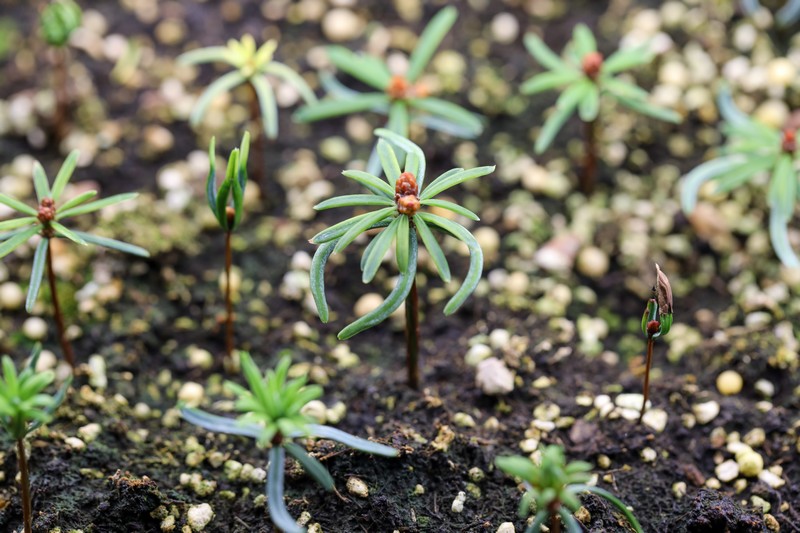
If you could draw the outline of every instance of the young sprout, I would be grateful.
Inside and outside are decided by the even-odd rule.
[[[207,178],[206,189],[206,196],[210,207],[221,227],[225,232],[225,295],[226,317],[226,332],[225,341],[227,361],[232,361],[234,346],[233,315],[233,307],[231,289],[232,252],[231,243],[232,233],[240,223],[243,213],[243,200],[247,179],[247,163],[249,152],[249,132],[245,132],[240,147],[233,150],[229,156],[225,177],[218,190],[216,186],[216,171],[215,138],[212,137],[209,147],[209,154],[210,170]]]
[[[439,45],[453,25],[458,15],[457,9],[451,5],[440,10],[430,21],[422,33],[409,59],[409,66],[405,75],[392,74],[388,66],[376,57],[356,54],[341,46],[328,46],[328,56],[335,67],[373,89],[369,92],[358,92],[343,85],[329,74],[321,73],[320,78],[330,98],[302,107],[293,115],[298,122],[311,122],[349,114],[370,111],[389,116],[385,128],[404,137],[409,137],[409,126],[412,121],[428,128],[464,138],[474,138],[481,134],[483,127],[482,118],[455,104],[429,95],[429,90],[419,81]],[[380,172],[380,163],[376,150],[373,150],[367,169],[372,175]]]
[[[426,163],[423,151],[415,144],[390,130],[378,129],[374,132],[379,138],[377,148],[386,181],[368,173],[355,170],[343,171],[345,176],[365,186],[370,193],[334,197],[315,206],[318,210],[340,207],[360,206],[365,207],[378,206],[377,210],[354,216],[324,230],[313,237],[310,242],[320,245],[312,261],[310,287],[321,321],[327,322],[329,315],[324,290],[324,268],[331,253],[343,251],[356,237],[372,229],[383,228],[366,248],[361,260],[362,280],[366,284],[373,279],[386,253],[394,241],[396,261],[400,273],[397,284],[381,305],[341,330],[337,337],[347,339],[386,320],[405,300],[408,385],[415,389],[419,387],[418,341],[419,331],[417,290],[416,283],[418,236],[426,247],[439,275],[446,284],[451,278],[450,269],[441,247],[437,242],[431,229],[438,229],[464,242],[469,247],[470,263],[465,280],[443,309],[446,315],[454,313],[475,289],[481,277],[483,265],[483,253],[475,237],[462,225],[422,208],[442,208],[475,221],[480,220],[475,213],[455,203],[435,198],[440,193],[466,181],[487,175],[495,170],[493,165],[469,169],[455,168],[441,174],[423,189],[426,172]],[[399,159],[405,159],[404,171],[400,170]]]
[[[52,48],[54,64],[53,73],[53,87],[56,103],[53,120],[54,128],[57,139],[61,139],[66,135],[69,103],[67,66],[68,62],[68,51],[67,44],[73,31],[80,26],[82,19],[82,10],[73,0],[56,0],[49,3],[42,11],[40,17],[40,29],[45,42]]]
[[[710,180],[716,181],[716,192],[728,192],[765,173],[771,176],[766,198],[770,209],[769,226],[770,240],[777,256],[788,267],[800,267],[800,260],[793,250],[789,241],[788,226],[793,216],[800,192],[798,172],[795,167],[799,155],[797,139],[798,131],[796,127],[788,125],[781,130],[763,124],[751,118],[736,107],[729,90],[723,89],[718,96],[718,108],[723,118],[723,130],[727,136],[727,141],[720,156],[701,164],[683,178],[681,201],[684,212],[691,213],[696,205],[699,190],[704,183]]]
[[[524,44],[533,57],[549,71],[532,76],[521,87],[521,93],[530,95],[558,88],[562,88],[553,113],[547,118],[535,143],[535,153],[540,154],[548,148],[558,132],[576,109],[584,125],[584,168],[579,180],[582,193],[589,194],[593,191],[597,166],[596,125],[600,109],[600,96],[609,95],[614,100],[638,113],[677,124],[682,118],[674,111],[658,107],[648,102],[648,92],[635,84],[619,79],[616,75],[631,68],[650,63],[653,57],[647,46],[619,50],[606,58],[598,51],[594,36],[587,26],[579,24],[574,27],[572,40],[568,43],[563,58],[558,56],[537,36],[531,33],[525,35]]]
[[[234,70],[225,74],[210,84],[204,91],[197,102],[190,117],[190,123],[194,126],[200,123],[210,103],[219,95],[245,83],[250,86],[250,118],[252,123],[256,124],[256,131],[262,127],[265,135],[272,141],[278,137],[278,111],[274,91],[267,76],[276,77],[295,88],[303,99],[308,103],[316,102],[315,95],[303,78],[288,66],[273,59],[278,43],[274,40],[269,40],[257,48],[253,35],[245,34],[240,41],[229,40],[227,46],[213,46],[190,51],[178,56],[178,62],[184,64],[196,64],[214,62],[228,63]],[[254,138],[255,165],[254,174],[257,182],[263,185],[264,181],[263,161],[264,155],[263,137],[255,133]]]
[[[653,288],[653,297],[649,299],[648,303],[642,318],[641,329],[647,340],[646,366],[643,390],[643,401],[638,423],[640,423],[645,412],[649,394],[649,377],[655,338],[665,335],[669,332],[673,319],[673,300],[671,287],[668,278],[661,270],[658,264],[656,264],[656,284]]]
[[[2,358],[2,368],[3,374],[0,378],[0,424],[9,436],[16,441],[16,447],[21,489],[24,532],[28,533],[32,532],[32,505],[29,474],[24,442],[26,436],[43,424],[50,421],[56,408],[62,403],[71,382],[71,375],[54,396],[43,393],[44,389],[53,382],[55,376],[51,370],[36,373],[35,368],[40,352],[40,346],[36,345],[27,364],[18,375],[12,359],[5,354]]]
[[[312,423],[311,419],[302,413],[302,409],[306,404],[322,395],[322,388],[316,385],[306,386],[306,376],[286,381],[291,359],[287,356],[282,357],[275,370],[268,370],[263,376],[248,353],[241,352],[241,365],[249,390],[233,382],[227,381],[224,387],[237,396],[235,407],[241,414],[236,420],[211,414],[195,408],[181,407],[181,415],[187,421],[210,431],[246,436],[256,439],[258,446],[269,448],[269,461],[266,488],[269,512],[273,523],[285,533],[299,533],[306,530],[297,525],[288,512],[284,502],[284,470],[286,452],[295,459],[309,475],[327,490],[334,490],[334,481],[327,469],[315,458],[308,454],[304,448],[293,441],[298,438],[320,438],[332,440],[363,452],[389,457],[396,457],[399,452],[394,448],[359,438],[332,427]]]
[[[589,492],[606,500],[619,510],[637,533],[642,533],[641,525],[622,501],[606,490],[586,484],[590,478],[591,464],[581,461],[575,461],[567,464],[562,446],[550,445],[542,451],[541,462],[538,466],[528,458],[520,456],[506,456],[497,458],[494,463],[506,473],[521,479],[526,489],[520,501],[519,514],[523,519],[531,512],[531,504],[535,503],[536,515],[531,525],[526,529],[524,533],[539,533],[543,524],[549,519],[549,529],[551,533],[560,533],[562,521],[568,533],[580,533],[584,530],[572,514],[580,507],[579,493]]]
[[[98,191],[87,191],[58,205],[63,191],[73,174],[79,155],[78,151],[72,151],[63,163],[51,187],[41,164],[36,162],[33,168],[33,179],[38,205],[35,209],[0,192],[0,202],[24,216],[0,222],[0,258],[4,257],[36,235],[40,237],[34,253],[32,271],[26,299],[26,310],[30,313],[36,301],[46,266],[58,337],[63,354],[68,363],[74,368],[76,364],[72,348],[65,334],[65,327],[56,287],[56,281],[52,263],[51,240],[57,237],[65,238],[81,245],[92,244],[114,249],[142,257],[149,257],[148,252],[142,248],[116,240],[68,228],[61,223],[66,219],[98,210],[136,197],[137,193],[120,194],[99,200],[91,201]]]

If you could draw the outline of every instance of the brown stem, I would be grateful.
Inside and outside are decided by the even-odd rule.
[[[406,317],[406,333],[407,365],[408,383],[411,388],[415,390],[419,388],[419,326],[418,303],[418,294],[416,280],[415,278],[410,292],[406,299],[405,305]]]
[[[25,448],[23,439],[18,439],[16,443],[18,464],[20,475],[21,492],[22,496],[23,517],[24,533],[32,533],[32,507],[27,459],[25,453]]]
[[[47,251],[47,267],[48,279],[54,311],[54,316],[56,323],[58,339],[64,356],[66,360],[74,370],[76,365],[73,351],[71,345],[66,337],[66,330],[58,296],[52,258],[52,239],[48,238]]]
[[[550,521],[549,528],[551,533],[560,533],[561,529],[561,524],[560,517],[558,511],[561,505],[557,502],[552,502],[555,504],[550,506],[549,513],[550,511]]]
[[[54,83],[55,105],[53,120],[54,133],[57,141],[59,142],[65,138],[68,130],[69,101],[67,65],[68,61],[67,51],[66,47],[53,48],[54,60]]]
[[[226,277],[225,292],[226,314],[226,335],[225,339],[227,360],[231,361],[233,356],[234,344],[233,315],[233,309],[231,289],[231,280],[232,258],[231,241],[232,231],[226,231],[225,246],[225,272]]]
[[[580,175],[580,189],[586,195],[591,195],[594,189],[597,169],[597,150],[595,134],[596,124],[596,120],[588,122],[583,122],[584,134],[584,163],[582,171]]]
[[[264,135],[262,125],[263,119],[257,94],[252,84],[248,84],[250,89],[250,99],[249,103],[250,111],[250,117],[253,131],[251,135],[252,143],[252,149],[249,156],[251,163],[252,177],[259,187],[260,192],[262,197],[267,197],[264,163]]]
[[[644,384],[643,389],[643,401],[638,422],[640,424],[646,409],[646,405],[649,395],[649,381],[652,358],[654,343],[654,337],[648,337],[646,360],[646,367]]]

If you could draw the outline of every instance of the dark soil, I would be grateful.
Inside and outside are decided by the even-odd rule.
[[[692,287],[676,300],[676,319],[697,327],[696,311],[711,310],[719,321],[700,330],[708,338],[673,364],[665,362],[666,343],[657,342],[652,404],[670,413],[667,427],[661,434],[623,419],[607,419],[576,403],[576,396],[641,392],[642,358],[622,345],[637,332],[643,297],[624,283],[638,267],[627,267],[613,253],[610,273],[596,281],[574,275],[558,280],[574,290],[586,285],[597,294],[597,303],[572,302],[565,317],[606,315],[614,326],[603,347],[621,355],[619,361],[583,354],[574,335],[564,335],[558,324],[533,312],[539,293],[520,305],[500,305],[490,296],[474,295],[455,316],[444,317],[441,303],[422,305],[423,391],[405,388],[403,332],[387,323],[358,335],[348,343],[362,363],[353,369],[339,369],[330,355],[337,331],[351,318],[354,301],[368,290],[384,291],[392,272],[380,273],[371,287],[363,286],[355,266],[360,253],[349,249],[345,264],[330,265],[326,279],[333,320],[324,325],[299,302],[283,298],[278,289],[296,251],[314,253],[307,238],[344,215],[327,211],[303,227],[297,240],[284,245],[279,233],[297,226],[288,218],[285,197],[269,198],[271,208],[247,214],[234,260],[250,284],[237,305],[237,341],[264,368],[275,363],[281,353],[322,368],[327,379],[325,403],[345,402],[348,414],[336,427],[394,446],[403,452],[397,460],[375,458],[351,452],[322,439],[308,445],[333,475],[339,492],[325,492],[290,461],[287,473],[287,506],[294,517],[306,511],[326,532],[494,532],[505,521],[524,532],[525,522],[516,515],[520,491],[514,481],[492,466],[496,455],[519,454],[536,406],[550,402],[575,421],[541,435],[542,444],[561,444],[569,459],[596,462],[603,454],[612,466],[596,470],[599,483],[631,507],[647,532],[766,532],[764,515],[750,506],[754,495],[766,500],[783,531],[800,531],[800,464],[797,444],[799,375],[770,362],[779,347],[772,326],[731,329],[726,336],[710,338],[723,327],[718,315],[724,311],[738,324],[743,317],[727,287],[735,273],[724,268],[728,261],[696,237],[691,257],[670,257],[675,276],[689,278],[707,259],[719,267],[711,283]],[[167,428],[163,422],[183,381],[195,381],[206,385],[206,410],[225,397],[219,386],[222,375],[188,366],[184,353],[191,344],[222,354],[222,302],[216,282],[221,265],[223,234],[211,230],[197,233],[196,252],[175,248],[145,261],[106,255],[102,260],[125,285],[120,300],[105,304],[106,318],[72,308],[68,323],[80,323],[84,332],[74,343],[80,360],[99,353],[107,360],[109,387],[95,392],[81,376],[55,422],[30,439],[35,532],[158,532],[168,515],[176,516],[174,532],[185,526],[188,506],[208,501],[216,515],[207,532],[273,532],[259,482],[231,481],[208,459],[213,453],[266,469],[266,453],[248,439],[208,433],[185,422]],[[117,168],[80,168],[75,178],[97,181],[104,195],[133,190],[159,194],[155,178],[161,167],[203,147],[185,121],[161,120],[174,136],[174,147],[152,160],[138,156],[138,131],[155,119],[141,109],[146,90],[121,88],[107,80],[112,64],[75,52],[74,59],[86,67],[106,108],[106,120],[119,120],[131,134],[119,141],[125,157]],[[560,51],[577,21],[595,28],[608,2],[572,1],[564,14],[552,21],[533,18],[514,2],[487,2],[485,10],[476,10],[471,2],[457,2],[461,19],[442,46],[467,52],[461,45],[485,33],[484,26],[499,10],[515,14],[523,30],[542,29],[549,44]],[[721,458],[731,457],[711,435],[716,427],[743,435],[755,427],[763,428],[767,437],[759,449],[767,465],[782,465],[785,484],[776,490],[753,478],[740,491],[725,483],[719,491],[704,488]],[[519,377],[516,389],[503,399],[484,396],[474,384],[475,370],[464,363],[469,339],[501,327],[526,340],[523,350],[504,357]],[[162,14],[183,13],[188,42],[214,46],[248,31],[260,36],[266,23],[255,1],[242,2],[243,16],[236,22],[219,21],[220,2],[179,1],[161,4]],[[493,160],[498,134],[524,153],[532,150],[529,131],[555,99],[550,95],[533,100],[521,116],[489,109],[489,129],[476,143],[481,165]],[[342,133],[343,119],[294,130],[286,110],[282,110],[281,139],[269,149],[270,180],[302,147],[316,150],[321,139]],[[516,186],[489,179],[468,193],[479,200],[503,240],[500,257],[485,269],[505,267],[517,252],[501,217]],[[519,37],[512,45],[492,45],[489,57],[470,64],[467,78],[473,81],[478,65],[502,68],[514,86],[536,70]],[[16,485],[16,460],[10,444],[1,461],[0,530],[20,530],[22,512]],[[115,0],[91,3],[108,21],[108,32],[154,40],[154,24],[141,23]],[[25,153],[35,156],[53,175],[62,157],[53,142],[36,150],[23,137],[0,137],[0,163]],[[325,41],[318,23],[269,22],[267,33],[281,32],[281,41],[303,51]],[[581,500],[591,519],[582,526],[589,532],[626,532],[631,530],[607,502],[588,495]],[[10,57],[0,64],[0,99],[48,83],[45,60],[32,78],[20,75]],[[19,331],[26,313],[3,311],[1,346],[20,361],[32,345]],[[18,21],[27,46],[35,46],[33,7],[0,0],[0,14]],[[432,174],[452,167],[453,140],[435,136],[424,145]],[[695,403],[718,400],[722,412],[711,424],[686,427],[681,418]],[[390,26],[406,26],[389,3],[370,2],[356,10]],[[723,398],[714,387],[717,374],[733,368],[745,378],[743,392]],[[700,151],[680,163],[655,142],[642,146],[652,161],[677,163],[684,173],[703,156]],[[100,423],[102,432],[80,452],[63,442],[88,423]],[[218,484],[212,494],[200,495],[180,482],[181,474],[197,474]],[[776,386],[771,410],[760,411],[755,381],[765,378]],[[319,162],[338,193],[357,191],[339,175],[342,165]],[[24,284],[29,270],[24,258],[9,258],[10,279]],[[366,500],[349,494],[344,487],[351,476],[362,478],[371,490]],[[539,198],[549,216],[566,213],[565,200]],[[607,221],[598,231],[618,251],[619,228]],[[615,193],[612,169],[603,168],[600,195]],[[188,467],[190,438],[196,438],[205,460]],[[91,264],[85,264],[70,281],[78,288],[92,278]],[[442,286],[433,273],[421,272],[421,292]],[[463,513],[452,513],[451,504],[460,490],[468,493]],[[176,57],[185,47],[157,44],[158,56]],[[457,412],[471,415],[477,425],[459,428],[453,421]],[[451,263],[456,279],[465,274],[465,260],[455,255]],[[603,35],[600,48],[611,51],[620,35]],[[209,82],[217,71],[205,67],[193,87]],[[296,335],[293,324],[310,323],[314,336]],[[134,417],[134,406],[142,401],[152,409],[148,416]],[[558,138],[566,140],[580,131],[575,119]],[[675,233],[691,232],[686,218],[675,220]],[[654,463],[641,459],[644,448],[657,450]],[[473,467],[486,474],[482,482],[469,482]],[[673,491],[676,483],[685,482],[687,494],[679,499]],[[277,57],[309,70],[303,57],[283,58]],[[536,389],[534,381],[548,377],[553,385]],[[365,156],[370,147],[358,146],[355,153]],[[53,334],[45,346],[57,352]],[[449,446],[433,446],[450,434]],[[426,19],[437,9],[425,4]],[[679,128],[691,133],[692,119]],[[272,290],[257,292],[264,281]],[[655,178],[641,170],[647,184]],[[784,316],[797,326],[800,317]]]

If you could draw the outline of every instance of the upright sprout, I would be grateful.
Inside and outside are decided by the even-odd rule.
[[[576,110],[584,125],[584,167],[580,177],[580,188],[583,193],[589,194],[593,191],[597,164],[596,125],[600,110],[601,95],[609,95],[616,101],[638,113],[673,123],[680,123],[680,115],[674,111],[656,106],[648,102],[648,92],[635,84],[619,79],[616,75],[625,70],[650,63],[653,57],[647,46],[619,50],[606,58],[598,51],[595,37],[586,25],[578,24],[574,27],[572,39],[566,47],[563,58],[558,56],[535,34],[530,33],[525,36],[524,43],[531,55],[549,71],[533,76],[521,85],[521,93],[530,95],[558,88],[562,88],[553,113],[547,118],[535,143],[535,153],[540,154],[548,148],[561,128]]]
[[[426,172],[425,155],[418,146],[400,135],[385,129],[379,129],[374,132],[379,137],[377,148],[387,181],[363,171],[347,170],[342,174],[366,187],[371,193],[336,197],[322,202],[314,208],[319,210],[355,206],[378,206],[377,210],[351,217],[315,235],[310,242],[320,245],[312,261],[310,287],[321,321],[327,322],[329,315],[324,290],[324,268],[331,253],[342,251],[361,234],[376,228],[383,229],[366,248],[361,260],[362,280],[365,284],[373,279],[386,253],[394,241],[397,265],[400,273],[397,284],[381,305],[341,330],[337,337],[347,339],[384,321],[405,301],[406,305],[406,350],[409,387],[419,388],[419,329],[417,288],[416,283],[418,236],[426,247],[441,278],[446,284],[451,278],[449,266],[442,250],[432,232],[434,228],[451,235],[469,246],[470,266],[464,282],[446,305],[444,311],[448,315],[454,313],[476,288],[481,276],[483,265],[483,253],[475,237],[464,227],[458,223],[423,209],[436,207],[447,210],[475,221],[480,220],[475,213],[455,203],[435,198],[438,194],[459,184],[492,173],[495,167],[487,166],[470,169],[455,168],[443,173],[423,188]],[[402,158],[405,162],[404,172],[399,168]]]
[[[46,266],[58,337],[64,357],[74,370],[76,363],[71,345],[66,337],[66,329],[59,301],[52,261],[51,240],[58,237],[67,239],[81,245],[93,244],[147,258],[150,254],[142,248],[116,240],[70,229],[60,222],[74,216],[90,213],[111,205],[135,198],[138,193],[124,193],[93,201],[88,201],[98,194],[96,190],[87,191],[59,205],[62,193],[73,174],[79,155],[78,151],[72,151],[62,165],[51,188],[43,168],[39,162],[35,163],[33,169],[34,186],[39,208],[33,208],[0,192],[0,202],[18,212],[24,216],[0,222],[0,244],[0,258],[4,257],[36,235],[41,237],[36,247],[26,301],[26,311],[31,312],[36,301]]]
[[[225,285],[226,331],[225,340],[227,363],[231,363],[234,348],[233,309],[231,286],[232,254],[231,242],[232,234],[240,222],[243,214],[243,200],[247,179],[247,163],[249,152],[249,132],[245,132],[240,147],[233,150],[229,157],[225,177],[218,190],[216,186],[216,169],[215,140],[213,136],[209,146],[209,154],[210,170],[207,178],[206,189],[206,194],[209,206],[221,227],[225,232]]]
[[[236,420],[204,412],[198,409],[181,406],[181,416],[187,421],[210,431],[255,438],[259,448],[268,448],[269,460],[266,489],[269,513],[273,523],[285,533],[301,533],[306,530],[299,526],[289,513],[284,502],[284,472],[287,453],[296,460],[311,477],[327,490],[334,490],[334,481],[326,467],[293,440],[304,437],[329,439],[366,453],[388,457],[395,457],[400,453],[394,448],[357,437],[332,427],[313,423],[310,417],[302,412],[304,405],[321,396],[323,391],[318,385],[307,386],[305,376],[287,381],[291,359],[287,356],[282,357],[275,369],[268,370],[263,375],[247,352],[241,352],[241,366],[248,388],[229,381],[225,383],[225,388],[237,396],[235,407],[241,414]]]
[[[53,49],[54,64],[53,73],[54,77],[53,86],[55,97],[55,108],[53,123],[56,138],[60,140],[66,135],[67,128],[69,100],[67,67],[68,63],[68,51],[67,44],[73,31],[80,26],[82,19],[82,10],[73,0],[56,0],[49,3],[42,11],[40,17],[40,29],[45,42]]]
[[[656,284],[653,288],[653,296],[648,302],[642,318],[641,329],[647,340],[646,366],[643,390],[643,401],[638,422],[641,423],[649,396],[649,378],[655,338],[665,335],[669,332],[673,319],[673,300],[671,287],[668,278],[661,270],[658,264],[656,264]]]
[[[277,77],[295,88],[307,103],[316,102],[316,96],[302,77],[288,66],[273,59],[278,43],[274,40],[269,40],[257,48],[253,35],[245,34],[240,41],[230,39],[226,46],[211,46],[190,51],[178,56],[178,62],[185,64],[196,64],[214,62],[226,63],[235,69],[225,74],[213,82],[204,90],[190,116],[190,123],[194,126],[200,123],[209,105],[218,96],[246,82],[250,88],[250,118],[257,128],[254,138],[255,168],[253,173],[257,182],[263,187],[265,182],[264,169],[264,147],[262,135],[257,133],[262,127],[265,135],[272,141],[278,137],[278,111],[275,95],[268,77]]]
[[[457,19],[458,12],[455,7],[449,6],[440,10],[430,21],[423,31],[409,58],[409,66],[405,75],[392,74],[386,64],[373,56],[356,54],[342,46],[328,46],[328,56],[335,67],[373,89],[369,92],[358,92],[343,85],[331,75],[323,72],[319,77],[330,98],[301,107],[293,116],[300,122],[312,122],[344,115],[369,111],[387,115],[385,128],[403,137],[409,137],[411,122],[418,123],[428,128],[464,138],[474,138],[481,134],[483,127],[482,118],[456,104],[429,95],[429,90],[419,81],[438,47]],[[375,148],[368,161],[367,172],[378,175],[381,163]]]
[[[35,345],[28,362],[20,373],[18,374],[13,362],[6,354],[2,358],[2,368],[3,374],[0,378],[0,424],[10,437],[15,440],[21,488],[24,533],[32,533],[32,500],[30,490],[30,481],[24,441],[25,437],[44,423],[51,420],[56,409],[63,401],[72,379],[71,375],[54,396],[41,392],[54,381],[54,373],[50,370],[37,373],[35,369],[40,353],[40,345]]]

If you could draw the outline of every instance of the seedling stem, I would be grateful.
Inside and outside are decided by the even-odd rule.
[[[30,486],[27,460],[25,452],[24,440],[20,438],[16,442],[18,465],[20,476],[21,491],[23,512],[23,517],[24,533],[32,533],[32,505],[30,491]]]

